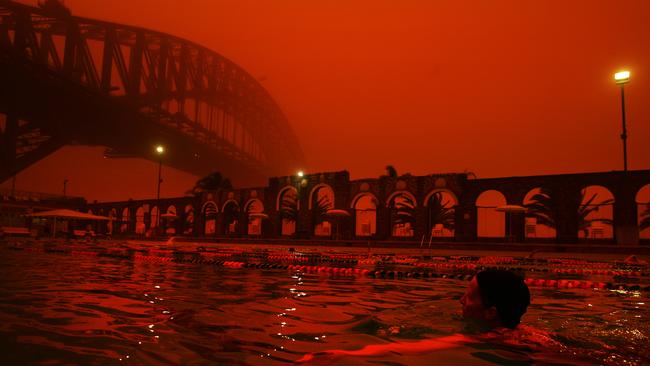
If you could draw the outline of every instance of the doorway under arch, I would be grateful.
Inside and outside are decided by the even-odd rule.
[[[637,206],[637,217],[639,229],[639,239],[646,240],[650,239],[650,184],[645,184],[637,193],[635,198]]]
[[[454,237],[455,231],[455,212],[458,202],[454,194],[447,190],[437,190],[431,192],[425,199],[424,203],[427,209],[427,231],[431,238],[439,237],[446,238]]]
[[[506,205],[506,198],[502,193],[496,190],[488,190],[481,193],[478,197],[475,204],[477,208],[477,236],[480,238],[505,238],[506,226],[505,213],[497,211],[497,207]]]
[[[120,223],[120,233],[123,234],[127,233],[129,229],[130,219],[130,211],[128,207],[127,207],[122,210],[122,213]]]
[[[530,190],[524,197],[524,205],[527,209],[525,216],[525,225],[524,229],[525,237],[530,239],[537,238],[544,239],[557,238],[557,232],[556,228],[557,224],[558,201],[554,196],[552,190],[544,187],[538,187]]]
[[[355,213],[355,236],[362,237],[369,237],[376,234],[376,222],[378,201],[376,197],[369,193],[363,193],[354,200],[352,205]]]
[[[317,236],[327,237],[332,235],[332,225],[327,216],[327,211],[334,208],[334,200],[335,198],[333,189],[329,185],[323,184],[313,188],[310,196],[311,198],[310,206],[314,224],[314,235]]]
[[[194,232],[194,209],[193,205],[189,204],[187,205],[186,205],[184,210],[185,214],[183,226],[183,235],[193,236]]]
[[[614,235],[613,224],[613,216],[614,196],[608,189],[602,186],[593,185],[584,188],[581,192],[581,202],[577,212],[578,228],[578,237],[582,239],[612,239]]]
[[[246,213],[246,217],[248,221],[247,226],[247,235],[258,236],[262,234],[262,226],[263,220],[262,215],[264,211],[264,206],[261,200],[257,199],[251,199],[246,205],[245,209]]]
[[[299,207],[298,192],[296,188],[292,186],[287,186],[278,195],[276,206],[277,213],[279,211],[280,227],[281,227],[280,234],[284,236],[290,236],[295,234],[296,230],[296,223],[298,216]]]
[[[409,191],[400,191],[392,194],[389,198],[387,204],[390,211],[391,235],[394,237],[413,237],[416,217],[416,209],[417,205],[415,197]]]
[[[203,235],[208,236],[212,235],[212,236],[216,235],[216,229],[218,209],[216,205],[213,201],[209,201],[204,204],[202,208],[203,228]]]
[[[227,235],[231,235],[236,234],[238,229],[240,208],[238,203],[233,200],[229,200],[224,204],[222,212],[223,212],[224,226],[224,233]]]

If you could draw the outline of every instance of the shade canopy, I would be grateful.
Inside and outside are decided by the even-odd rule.
[[[267,214],[259,212],[255,213],[251,213],[249,214],[249,218],[256,218],[265,219],[269,219],[269,216]]]
[[[527,211],[527,208],[522,206],[516,205],[502,205],[504,206],[500,206],[495,209],[497,211],[503,212],[518,213],[522,213]]]
[[[83,220],[104,221],[114,220],[108,217],[95,215],[66,209],[58,209],[56,210],[44,211],[25,215],[31,217],[50,217],[54,218],[75,219]]]
[[[345,210],[339,209],[329,209],[331,210],[327,210],[325,214],[328,216],[335,217],[350,217],[351,215],[350,213]]]

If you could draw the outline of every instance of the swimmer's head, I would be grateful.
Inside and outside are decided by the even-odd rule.
[[[518,325],[530,302],[530,293],[528,288],[521,277],[510,271],[502,270],[485,270],[478,273],[472,280],[465,294],[461,299],[464,317],[481,321],[492,326],[501,326],[509,328],[514,328]]]

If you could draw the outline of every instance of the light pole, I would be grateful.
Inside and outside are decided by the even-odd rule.
[[[159,156],[158,175],[157,190],[156,203],[157,207],[156,226],[156,231],[160,231],[160,214],[161,210],[160,205],[160,188],[162,181],[161,174],[162,162],[162,158],[165,150],[163,145],[158,145],[156,148],[156,152]]]
[[[616,83],[620,85],[621,94],[622,128],[622,132],[620,136],[622,140],[623,144],[623,149],[624,169],[627,173],[627,138],[626,121],[625,104],[624,89],[624,85],[630,81],[630,72],[625,70],[615,73],[614,78]]]
[[[301,190],[304,178],[304,172],[301,170],[296,173],[297,178],[296,183],[296,210],[295,231],[295,235],[300,236],[299,228],[300,228],[299,224],[300,210]]]
[[[298,171],[296,174],[297,178],[296,183],[296,209],[298,209],[300,201],[300,196],[302,183],[304,175],[304,171]]]

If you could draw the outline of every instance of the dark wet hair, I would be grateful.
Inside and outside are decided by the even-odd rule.
[[[476,277],[483,304],[487,308],[494,306],[496,309],[501,323],[504,327],[511,328],[515,328],[520,322],[521,317],[525,314],[530,303],[530,292],[522,277],[519,276],[513,272],[505,270],[490,269],[479,272]]]

